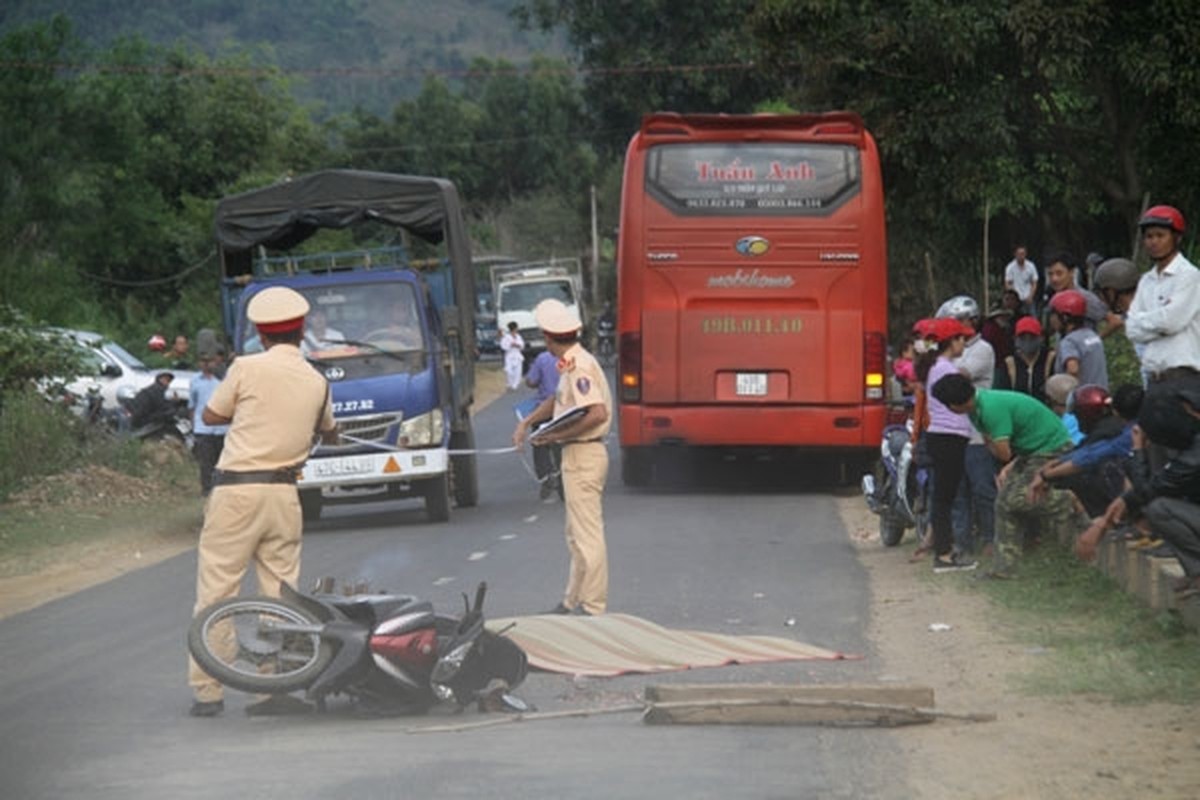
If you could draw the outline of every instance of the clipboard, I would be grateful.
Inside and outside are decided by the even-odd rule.
[[[560,429],[571,424],[586,415],[588,407],[586,406],[568,408],[558,415],[538,426],[531,434],[531,441],[535,441],[538,437]]]

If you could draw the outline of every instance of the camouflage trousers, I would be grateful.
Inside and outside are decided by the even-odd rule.
[[[1083,530],[1089,522],[1076,514],[1070,491],[1050,488],[1040,502],[1030,503],[1027,493],[1028,488],[1040,469],[1061,453],[1017,456],[1003,487],[998,492],[995,503],[995,542],[993,571],[1000,573],[1011,572],[1024,547],[1026,535],[1039,534],[1064,540]]]

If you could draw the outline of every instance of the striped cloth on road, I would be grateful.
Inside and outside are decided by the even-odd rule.
[[[606,614],[595,617],[560,615],[539,615],[490,620],[486,625],[490,630],[500,631],[513,626],[504,633],[526,652],[531,666],[542,670],[577,675],[605,677],[631,673],[654,673],[716,666],[798,660],[835,660],[855,657],[785,638],[762,635],[734,635],[685,630],[672,630],[634,616],[622,614]]]

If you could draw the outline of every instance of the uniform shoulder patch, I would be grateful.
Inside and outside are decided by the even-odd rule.
[[[591,385],[591,381],[585,376],[581,376],[576,381],[575,385],[580,395],[586,395],[590,391]]]

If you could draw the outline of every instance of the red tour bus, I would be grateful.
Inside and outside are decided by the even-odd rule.
[[[887,273],[884,207],[879,158],[874,140],[855,113],[733,115],[657,113],[646,116],[628,147],[624,171],[618,254],[619,426],[624,483],[637,486],[651,480],[656,447],[671,445],[805,449],[859,458],[877,450],[886,416],[884,389],[887,319]]]

